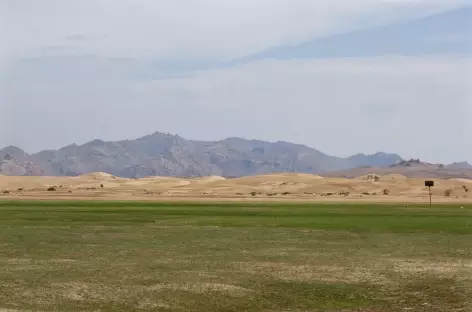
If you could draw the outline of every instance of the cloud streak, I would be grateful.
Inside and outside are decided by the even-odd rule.
[[[85,35],[81,34],[74,34],[70,35],[66,35],[64,39],[68,41],[85,41],[89,38]]]

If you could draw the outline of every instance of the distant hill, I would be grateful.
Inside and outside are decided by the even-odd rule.
[[[354,168],[347,170],[335,171],[323,174],[322,175],[329,177],[339,177],[352,178],[372,174],[386,175],[387,174],[400,174],[410,178],[444,178],[442,179],[455,178],[472,179],[472,168],[465,166],[469,163],[455,163],[450,165],[434,164],[422,162],[418,159],[412,159],[410,160],[404,160],[390,166],[381,168],[379,167],[370,167]]]
[[[391,168],[397,169],[404,168],[425,169],[438,169],[445,168],[445,166],[441,164],[436,164],[428,163],[420,161],[420,159],[412,159],[408,160],[402,160],[401,162],[394,164],[388,167]]]
[[[26,175],[43,175],[44,173],[38,166],[31,161],[31,156],[26,153],[22,150],[16,147],[12,146],[8,146],[0,150],[0,174],[7,175],[21,176]]]
[[[457,162],[452,164],[451,164],[446,167],[449,169],[472,169],[472,165],[467,162]]]
[[[350,160],[356,164],[356,167],[380,167],[380,168],[384,167],[388,167],[396,164],[402,161],[402,160],[398,155],[379,152],[375,154],[371,155],[360,154],[354,155],[348,158]]]
[[[134,140],[110,142],[95,140],[82,145],[73,144],[57,150],[49,150],[30,155],[18,148],[10,146],[0,150],[0,174],[9,175],[39,175],[74,176],[92,172],[104,172],[118,176],[133,178],[149,176],[202,176],[215,175],[231,177],[283,172],[314,173],[318,174],[332,171],[345,170],[363,166],[388,167],[402,161],[401,157],[395,154],[379,153],[371,155],[358,154],[348,158],[330,156],[308,146],[284,142],[270,142],[237,138],[230,138],[219,141],[193,141],[174,135],[157,132]]]

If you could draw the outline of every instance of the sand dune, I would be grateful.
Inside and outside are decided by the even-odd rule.
[[[220,198],[269,198],[273,199],[282,198],[305,199],[368,199],[380,201],[402,199],[419,199],[428,197],[428,189],[424,187],[424,179],[416,178],[410,178],[397,174],[380,175],[376,174],[365,175],[351,179],[347,178],[330,178],[307,174],[274,174],[228,179],[215,176],[195,178],[153,177],[138,179],[119,178],[105,173],[93,173],[76,177],[22,177],[0,176],[0,198],[70,198],[131,198],[188,197],[203,198],[207,197]],[[472,201],[472,180],[462,179],[433,179],[436,184],[432,191],[434,196],[447,200]]]

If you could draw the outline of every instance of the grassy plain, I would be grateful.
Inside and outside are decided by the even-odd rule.
[[[429,311],[472,311],[472,205],[444,204],[431,208],[421,205],[380,204],[190,203],[55,201],[2,201],[0,207],[0,311],[298,311]]]

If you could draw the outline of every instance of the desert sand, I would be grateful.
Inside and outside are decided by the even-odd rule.
[[[121,178],[104,173],[92,173],[76,177],[26,177],[0,176],[0,199],[99,199],[122,200],[248,200],[262,201],[264,200],[333,201],[416,202],[429,201],[428,190],[424,185],[425,178],[410,178],[397,174],[381,175],[371,174],[353,178],[329,178],[306,174],[275,174],[228,179],[216,176],[195,178],[151,177],[136,179]],[[432,179],[436,182],[432,191],[435,202],[472,202],[472,180],[460,179]]]

